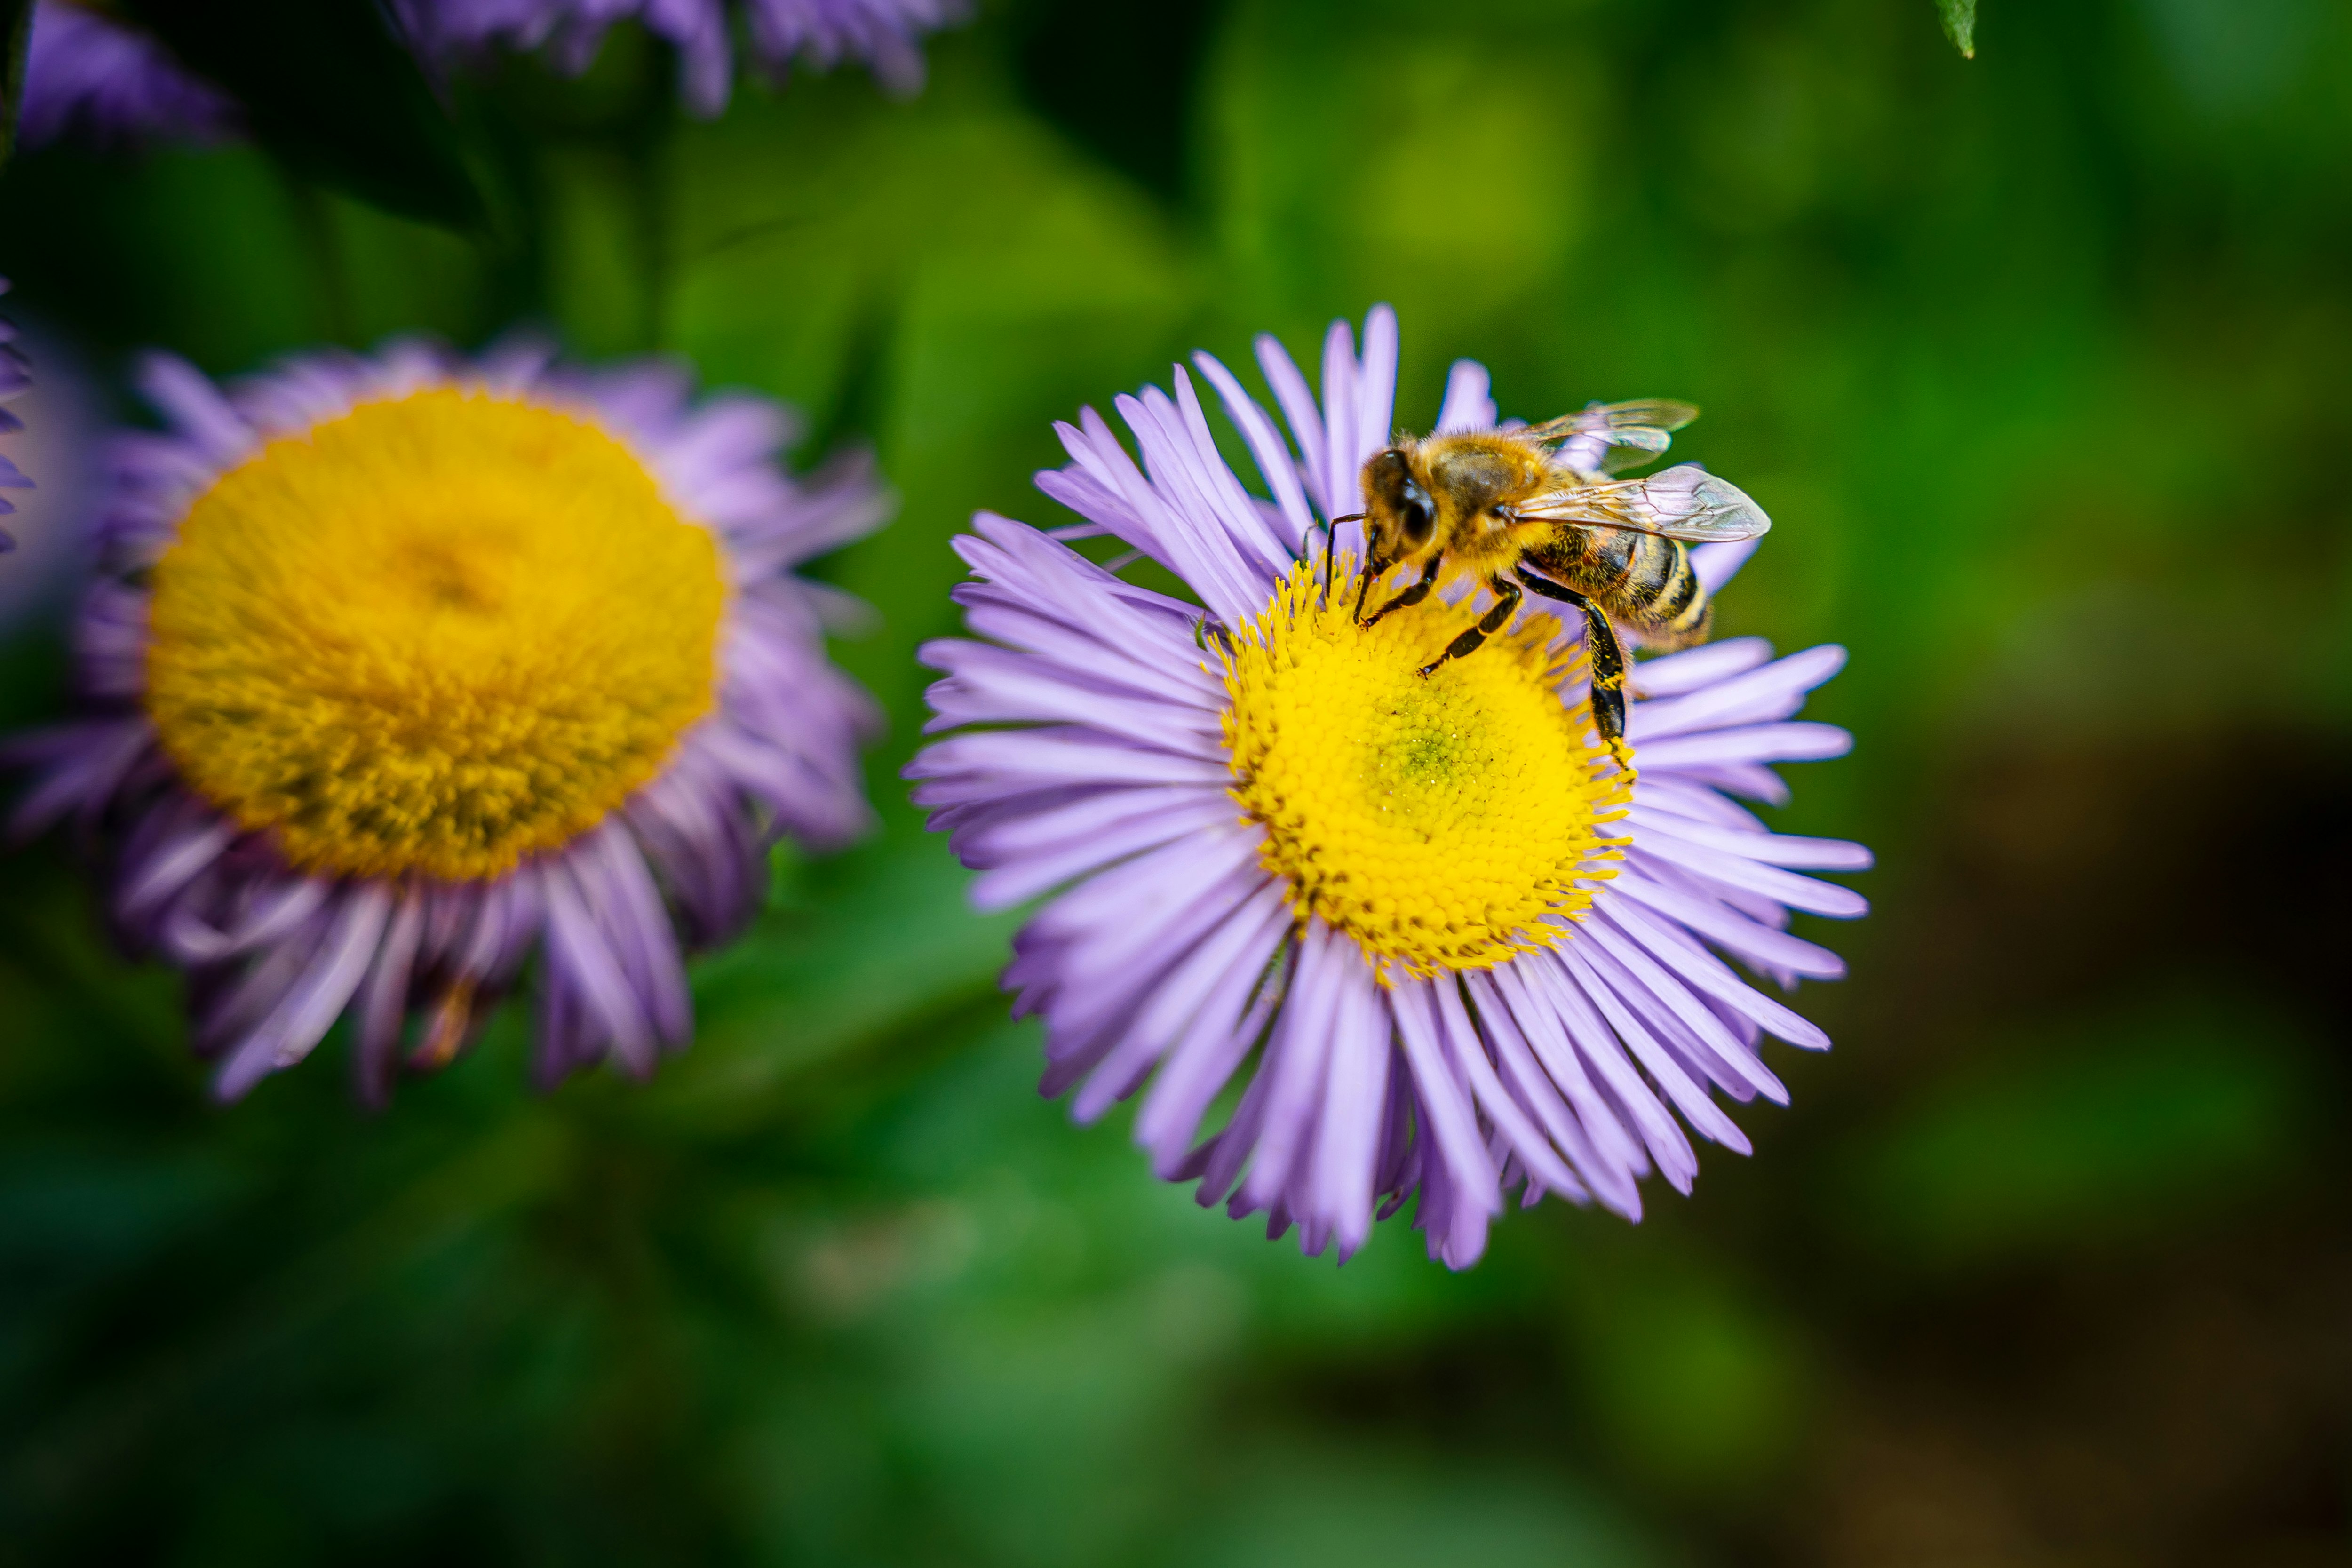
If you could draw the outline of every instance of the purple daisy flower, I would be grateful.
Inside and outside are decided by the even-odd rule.
[[[775,461],[789,431],[782,409],[748,395],[694,400],[688,374],[658,361],[594,374],[559,367],[541,346],[511,344],[471,363],[422,342],[399,342],[373,357],[308,353],[223,393],[181,360],[152,357],[141,383],[168,428],[119,437],[101,535],[109,561],[77,626],[84,718],[14,747],[34,778],[14,817],[20,833],[70,817],[109,863],[110,917],[132,951],[157,954],[189,974],[194,1048],[217,1062],[216,1092],[230,1099],[307,1055],[341,1016],[352,1019],[358,1089],[381,1102],[400,1066],[431,1069],[452,1058],[536,953],[540,1082],[606,1059],[640,1077],[692,1031],[681,950],[735,931],[758,908],[775,837],[835,847],[866,826],[856,751],[877,724],[869,700],[825,658],[822,632],[850,603],[792,569],[881,524],[891,504],[862,457],[795,482]]]
[[[27,146],[42,145],[75,133],[101,146],[133,145],[165,140],[212,142],[239,132],[242,122],[236,103],[223,91],[188,70],[160,42],[137,27],[74,0],[37,0],[27,55],[18,132]]]
[[[925,68],[918,41],[924,34],[961,20],[970,12],[966,0],[741,0],[738,8],[722,0],[394,0],[395,8],[422,55],[435,60],[477,56],[496,46],[527,50],[545,46],[558,68],[574,75],[588,68],[611,25],[632,17],[678,50],[680,89],[692,111],[709,118],[723,110],[734,79],[731,9],[742,13],[755,71],[778,82],[796,58],[824,71],[847,59],[862,60],[891,90],[911,93],[921,87]]]
[[[0,319],[0,405],[19,396],[31,388],[30,366],[16,344],[16,332],[13,323]],[[34,489],[34,481],[5,456],[0,456],[0,489]],[[0,435],[22,430],[23,420],[4,406],[0,406]],[[5,530],[0,530],[0,553],[15,550],[16,540]],[[16,509],[14,504],[0,495],[0,516],[13,514]],[[9,286],[7,279],[0,278],[0,296],[7,292]]]
[[[957,591],[977,640],[930,644],[937,742],[907,770],[992,910],[1054,894],[1019,934],[1005,984],[1045,1024],[1048,1095],[1073,1089],[1081,1121],[1141,1092],[1135,1133],[1163,1179],[1199,1181],[1198,1198],[1345,1258],[1410,1196],[1433,1256],[1457,1268],[1475,1261],[1508,1191],[1530,1205],[1548,1191],[1639,1217],[1638,1180],[1654,1169],[1687,1192],[1697,1164],[1684,1129],[1745,1152],[1749,1143],[1713,1097],[1787,1099],[1759,1051],[1763,1035],[1819,1049],[1827,1037],[1733,972],[1726,956],[1784,987],[1843,973],[1837,956],[1787,931],[1790,910],[1855,917],[1862,899],[1796,870],[1867,868],[1860,846],[1773,834],[1734,798],[1786,799],[1770,763],[1841,755],[1848,735],[1791,716],[1845,658],[1834,646],[1777,659],[1759,638],[1737,638],[1638,664],[1628,730],[1640,773],[1630,780],[1593,729],[1579,628],[1528,610],[1478,653],[1418,672],[1481,608],[1460,589],[1361,627],[1347,592],[1326,596],[1320,541],[1332,516],[1356,510],[1360,468],[1390,440],[1398,336],[1385,307],[1370,316],[1360,359],[1344,322],[1327,340],[1321,404],[1273,338],[1256,345],[1290,439],[1213,356],[1194,356],[1263,474],[1266,496],[1251,493],[1221,457],[1190,377],[1116,403],[1143,454],[1140,468],[1094,410],[1059,429],[1072,465],[1038,476],[1040,489],[1088,521],[1051,533],[986,513],[958,546],[978,581]],[[1197,607],[1129,584],[1060,541],[1104,533],[1168,567],[1201,598]],[[1440,429],[1495,427],[1484,369],[1454,365]],[[1746,558],[1750,544],[1702,546],[1696,563],[1712,587]],[[1363,547],[1358,528],[1336,529],[1340,582]]]

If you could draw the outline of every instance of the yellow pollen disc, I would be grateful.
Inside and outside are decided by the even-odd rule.
[[[146,700],[164,749],[192,786],[247,829],[269,830],[293,864],[329,874],[491,878],[591,828],[660,770],[684,730],[712,707],[724,587],[717,541],[667,503],[645,465],[610,435],[563,412],[460,389],[438,388],[366,405],[265,448],[196,500],[154,570]]]
[[[1590,882],[1612,874],[1619,843],[1609,828],[1625,807],[1625,781],[1596,735],[1586,703],[1563,704],[1559,687],[1581,667],[1580,652],[1554,653],[1559,622],[1537,614],[1424,678],[1420,673],[1477,614],[1432,599],[1363,630],[1355,625],[1353,587],[1325,603],[1318,574],[1301,565],[1223,656],[1229,702],[1223,723],[1237,800],[1266,833],[1263,866],[1289,883],[1292,909],[1349,933],[1375,964],[1395,963],[1416,975],[1488,967],[1562,940],[1591,902]]]

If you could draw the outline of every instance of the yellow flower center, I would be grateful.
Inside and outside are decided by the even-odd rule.
[[[1488,967],[1561,940],[1591,902],[1590,882],[1611,874],[1619,842],[1605,832],[1625,806],[1625,779],[1597,738],[1586,703],[1564,704],[1559,688],[1582,664],[1580,653],[1554,651],[1560,623],[1538,614],[1426,677],[1419,674],[1476,615],[1433,599],[1361,629],[1354,622],[1352,591],[1324,601],[1318,574],[1301,565],[1279,586],[1264,614],[1234,639],[1223,660],[1230,702],[1223,723],[1237,800],[1266,833],[1262,865],[1289,883],[1293,910],[1349,932],[1375,963],[1394,963],[1414,975]]]
[[[725,589],[716,540],[667,504],[645,466],[612,436],[566,413],[474,392],[442,387],[373,404],[266,447],[200,496],[154,569],[146,700],[164,749],[191,785],[247,829],[270,830],[293,864],[326,873],[478,879],[495,876],[591,828],[657,773],[685,729],[711,708]]]

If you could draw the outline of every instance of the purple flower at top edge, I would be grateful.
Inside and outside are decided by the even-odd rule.
[[[743,395],[697,399],[688,374],[660,360],[590,373],[560,365],[543,346],[518,342],[471,362],[424,342],[400,342],[372,356],[308,352],[225,391],[182,360],[152,356],[140,381],[166,427],[117,437],[100,534],[106,561],[75,627],[80,714],[62,727],[14,740],[5,759],[30,777],[10,824],[18,836],[69,823],[105,868],[110,920],[127,946],[185,972],[193,1042],[226,1100],[305,1057],[341,1018],[351,1021],[358,1092],[382,1103],[400,1070],[434,1070],[472,1042],[490,1008],[536,967],[536,1077],[542,1086],[604,1060],[639,1077],[690,1038],[692,1021],[680,952],[737,932],[761,906],[773,842],[836,847],[869,826],[857,753],[879,725],[873,704],[825,656],[824,631],[859,606],[795,571],[803,563],[879,527],[893,504],[861,456],[797,479],[779,465],[792,424],[778,405]],[[155,689],[163,576],[194,542],[183,526],[244,472],[327,447],[327,432],[429,401],[447,418],[529,418],[568,437],[625,480],[708,613],[710,682],[644,784],[607,815],[496,875],[348,874],[290,862],[276,827],[240,826],[164,745]],[[408,512],[432,529],[420,561],[428,616],[519,596],[492,557],[488,574],[466,568],[473,532],[449,530],[436,489]],[[368,486],[440,462],[462,473],[478,443],[448,443],[446,458],[411,438],[381,447]],[[563,571],[583,501],[577,487],[500,525],[542,528]],[[325,650],[353,633],[347,611],[272,588],[287,619],[321,626]],[[425,672],[461,713],[479,708],[478,661],[442,658]],[[249,531],[209,561],[233,564],[245,585],[273,567]],[[544,441],[504,474],[506,504],[554,468]],[[527,778],[493,733],[475,752],[499,789]],[[587,637],[630,605],[567,611]],[[413,643],[432,658],[445,638],[429,618]],[[251,622],[214,616],[213,630],[232,637]],[[625,659],[651,640],[606,637]]]
[[[16,345],[16,330],[12,323],[0,318],[0,405],[25,394],[31,386],[30,368],[22,352]],[[34,489],[34,481],[5,456],[0,456],[0,489]],[[5,407],[0,407],[0,435],[23,429],[22,419]],[[5,530],[0,530],[0,553],[14,550],[16,542]],[[13,503],[0,495],[0,516],[11,515],[16,509]],[[7,279],[0,278],[0,296],[7,292],[9,286]]]
[[[1059,431],[1073,461],[1037,483],[1087,521],[1050,532],[984,512],[957,546],[976,579],[956,592],[976,638],[929,644],[936,741],[908,767],[917,799],[977,877],[973,900],[991,910],[1047,898],[1017,936],[1004,984],[1045,1026],[1045,1093],[1071,1092],[1082,1121],[1139,1095],[1133,1132],[1160,1178],[1198,1183],[1197,1198],[1345,1258],[1366,1242],[1371,1224],[1412,1200],[1433,1258],[1466,1268],[1515,1188],[1523,1205],[1550,1193],[1639,1218],[1638,1180],[1654,1171],[1687,1193],[1698,1168],[1685,1129],[1744,1153],[1749,1142],[1716,1099],[1787,1100],[1759,1050],[1765,1034],[1808,1049],[1829,1045],[1822,1030],[1744,980],[1726,959],[1785,988],[1844,973],[1838,956],[1788,931],[1790,910],[1853,918],[1866,905],[1850,889],[1798,872],[1866,868],[1861,846],[1774,834],[1735,797],[1780,804],[1788,792],[1769,763],[1842,755],[1847,733],[1792,717],[1845,658],[1834,646],[1778,658],[1759,637],[1738,637],[1637,663],[1628,726],[1639,782],[1595,761],[1594,789],[1621,791],[1549,930],[1485,968],[1397,963],[1302,907],[1310,894],[1272,868],[1275,818],[1236,808],[1255,783],[1237,760],[1244,675],[1290,606],[1326,605],[1311,585],[1327,539],[1355,553],[1358,471],[1391,438],[1397,354],[1395,319],[1383,306],[1367,321],[1361,356],[1343,321],[1326,341],[1320,402],[1275,339],[1256,343],[1287,434],[1213,356],[1193,357],[1255,461],[1264,489],[1247,489],[1219,451],[1191,375],[1117,401],[1143,463],[1092,409]],[[1549,633],[1522,610],[1520,658],[1570,672],[1555,696],[1597,760],[1577,668],[1581,626]],[[1199,597],[1198,607],[1126,582],[1062,541],[1105,534],[1170,569]],[[1447,432],[1496,427],[1485,370],[1456,363],[1438,423]],[[1380,795],[1339,752],[1307,748],[1307,761],[1382,812]],[[1753,542],[1695,550],[1701,579],[1719,588]],[[1402,758],[1446,787],[1448,713],[1436,714],[1430,758]],[[1351,635],[1326,619],[1320,637],[1279,650],[1300,661]],[[1460,597],[1411,614],[1466,615]]]
[[[394,7],[422,56],[435,61],[464,58],[498,47],[527,50],[545,47],[557,68],[576,75],[591,64],[608,27],[634,17],[678,50],[681,91],[691,110],[707,118],[719,113],[729,100],[734,74],[731,14],[741,12],[754,71],[771,80],[780,80],[795,59],[824,71],[845,60],[862,61],[891,90],[910,94],[921,86],[925,68],[919,41],[924,34],[960,21],[970,13],[967,0],[738,0],[731,5],[725,0],[394,0]]]
[[[39,146],[75,135],[100,146],[136,145],[163,141],[214,142],[238,133],[242,122],[236,103],[222,90],[184,68],[160,42],[131,25],[68,0],[37,0],[28,49],[19,133],[26,146]]]
[[[924,81],[921,37],[967,17],[970,0],[390,0],[391,8],[426,64],[437,68],[498,48],[546,49],[558,68],[575,75],[591,64],[609,26],[633,18],[678,50],[680,90],[694,113],[715,117],[730,100],[734,73],[733,13],[741,12],[754,73],[780,82],[794,61],[825,71],[845,61],[862,62],[892,91],[912,94]],[[164,141],[213,142],[241,133],[244,121],[232,97],[182,65],[162,44],[136,26],[72,0],[37,0],[19,131],[26,146],[38,146],[76,136],[100,146],[132,146]]]

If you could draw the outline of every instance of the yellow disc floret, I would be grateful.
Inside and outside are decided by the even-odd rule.
[[[446,386],[369,405],[266,447],[199,496],[154,569],[146,700],[164,749],[193,788],[248,829],[268,830],[294,865],[329,874],[491,878],[591,828],[660,770],[685,729],[711,708],[725,589],[716,539],[670,506],[642,462],[609,434],[563,411]]]
[[[1626,777],[1597,739],[1586,704],[1563,702],[1560,687],[1581,665],[1577,650],[1556,651],[1559,622],[1532,614],[1473,654],[1420,673],[1475,616],[1433,600],[1360,628],[1349,592],[1326,602],[1317,574],[1302,565],[1292,573],[1256,623],[1234,638],[1223,660],[1230,701],[1223,723],[1237,800],[1265,832],[1265,868],[1288,881],[1293,910],[1349,933],[1372,962],[1418,975],[1488,967],[1562,939],[1591,901],[1590,883],[1610,873],[1617,845],[1608,825],[1623,813]]]

